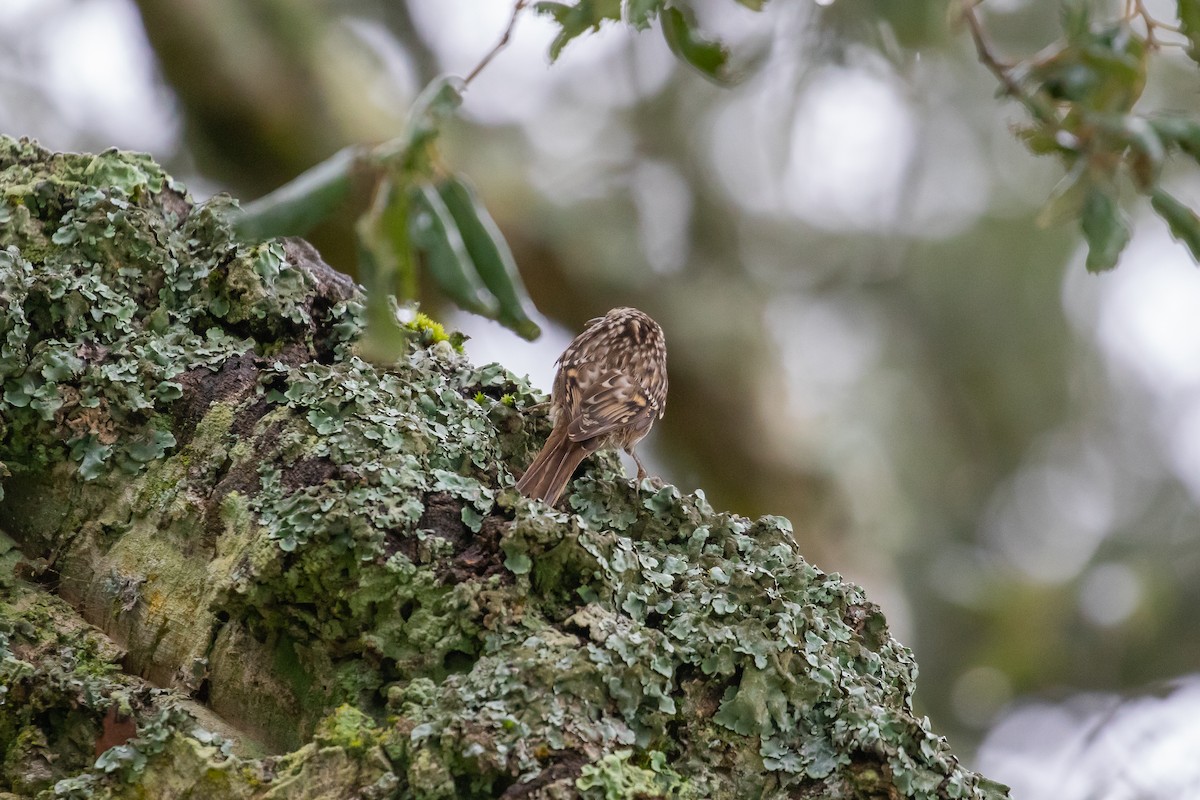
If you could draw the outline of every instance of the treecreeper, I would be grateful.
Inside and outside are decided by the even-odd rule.
[[[647,314],[631,307],[612,308],[605,316],[592,319],[559,357],[551,395],[552,432],[516,486],[520,492],[554,505],[584,457],[603,449],[624,449],[637,463],[639,482],[647,474],[633,447],[648,433],[656,419],[663,417],[668,387],[665,338],[661,327]]]

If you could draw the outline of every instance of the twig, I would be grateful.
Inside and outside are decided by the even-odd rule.
[[[1158,33],[1164,31],[1177,34],[1182,34],[1181,26],[1168,23],[1155,18],[1150,12],[1146,5],[1145,0],[1126,0],[1125,5],[1124,20],[1130,21],[1136,18],[1140,18],[1146,30],[1146,41],[1147,47],[1153,50],[1166,46],[1183,46],[1185,43],[1158,38]]]
[[[1151,50],[1157,50],[1160,44],[1155,35],[1155,31],[1160,25],[1149,12],[1142,0],[1131,0],[1127,3],[1126,18],[1130,19],[1136,16],[1141,18],[1146,30],[1146,45]]]
[[[1030,112],[1042,122],[1055,127],[1061,125],[1058,117],[1043,99],[1030,94],[1010,75],[1011,67],[998,60],[984,32],[982,24],[976,13],[976,8],[983,0],[962,0],[962,17],[970,31],[977,53],[978,59],[1000,82],[1006,94],[1019,101],[1028,108]]]
[[[501,51],[506,47],[509,42],[519,14],[528,4],[529,0],[516,0],[508,25],[496,45],[482,59],[466,77],[464,83],[469,84],[491,61]]]

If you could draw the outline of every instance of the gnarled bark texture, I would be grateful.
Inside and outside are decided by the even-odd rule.
[[[0,138],[0,476],[0,791],[45,797],[440,798],[1003,797],[1005,790],[964,769],[910,707],[916,665],[859,589],[804,562],[783,518],[746,519],[713,511],[701,494],[626,481],[615,458],[597,458],[573,484],[559,511],[514,493],[512,467],[527,463],[549,427],[529,385],[496,366],[473,367],[433,324],[414,324],[410,349],[387,369],[355,358],[362,295],[301,241],[239,244],[225,222],[228,202],[196,205],[148,158],[113,151],[96,156],[48,153],[27,142]]]

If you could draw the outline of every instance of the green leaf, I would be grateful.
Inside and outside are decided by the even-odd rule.
[[[410,192],[410,230],[412,242],[425,254],[425,266],[444,293],[462,308],[494,320],[500,311],[498,303],[482,284],[453,217],[437,191],[429,183],[422,183]]]
[[[1195,61],[1200,62],[1200,0],[1178,0],[1177,7],[1181,31],[1189,41],[1188,55]]]
[[[1139,190],[1145,192],[1153,188],[1159,177],[1166,152],[1162,139],[1146,118],[1138,116],[1126,115],[1124,124],[1131,150],[1129,161],[1131,173]]]
[[[1087,120],[1107,138],[1098,140],[1097,149],[1118,153],[1128,149],[1127,162],[1131,175],[1139,191],[1146,192],[1157,182],[1166,153],[1163,141],[1155,128],[1146,118],[1131,114],[1096,113],[1087,115]]]
[[[1097,31],[1091,31],[1071,37],[1052,54],[1041,57],[1031,64],[1028,75],[1030,80],[1053,99],[1073,104],[1080,111],[1128,113],[1144,90],[1148,62],[1146,40],[1125,22]]]
[[[626,22],[639,31],[648,28],[653,18],[661,12],[666,0],[624,0],[623,17]]]
[[[1050,196],[1037,215],[1035,222],[1040,227],[1047,227],[1078,217],[1093,185],[1087,173],[1087,165],[1085,159],[1079,159],[1053,189]]]
[[[1174,238],[1184,243],[1192,254],[1193,259],[1200,263],[1200,219],[1194,211],[1160,188],[1152,193],[1151,202],[1153,208],[1167,223]]]
[[[1193,159],[1200,160],[1200,122],[1189,118],[1176,115],[1165,114],[1149,118],[1149,123],[1165,145],[1177,147]]]
[[[604,21],[615,21],[621,18],[621,0],[579,0],[573,5],[561,2],[552,2],[545,0],[535,4],[534,9],[536,13],[552,17],[561,29],[551,44],[550,49],[551,62],[557,60],[565,46],[572,40],[589,31],[596,31]]]
[[[1060,7],[1060,19],[1064,32],[1065,38],[1069,41],[1076,40],[1088,34],[1091,22],[1090,18],[1091,10],[1090,4],[1081,0],[1066,0]]]
[[[360,279],[366,288],[366,306],[367,328],[360,345],[363,356],[374,363],[391,363],[402,353],[409,336],[396,318],[391,299],[392,292],[408,290],[415,282],[412,250],[407,238],[407,198],[388,178],[383,178],[377,187],[371,207],[355,224]]]
[[[734,82],[728,72],[728,50],[719,42],[704,39],[695,31],[693,19],[681,9],[672,7],[664,10],[661,16],[664,37],[672,51],[681,59],[699,71],[702,75],[719,84],[726,85]]]
[[[461,77],[444,75],[433,79],[419,94],[410,108],[404,134],[377,151],[380,158],[387,161],[399,156],[405,159],[405,172],[429,173],[428,147],[439,135],[444,124],[456,114],[461,105],[466,85]]]
[[[1093,187],[1089,193],[1083,206],[1081,221],[1081,226],[1089,248],[1086,265],[1089,272],[1100,272],[1109,270],[1115,267],[1120,254],[1129,241],[1130,233],[1115,199],[1110,193],[1099,187]]]
[[[526,291],[512,253],[498,227],[464,176],[455,175],[440,183],[438,190],[460,233],[475,270],[486,287],[495,297],[499,303],[498,321],[529,341],[540,336],[540,328],[526,313],[533,310],[533,305]]]
[[[346,200],[352,187],[354,174],[365,167],[366,152],[364,148],[354,146],[345,148],[268,194],[246,205],[234,221],[238,236],[247,241],[259,241],[280,236],[303,235],[333,212]]]

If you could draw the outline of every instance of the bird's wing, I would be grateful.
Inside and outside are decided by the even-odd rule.
[[[616,430],[637,424],[639,418],[651,419],[656,412],[642,386],[626,372],[610,371],[599,376],[580,397],[576,412],[572,417],[568,427],[568,436],[572,441],[581,442],[603,436]]]

